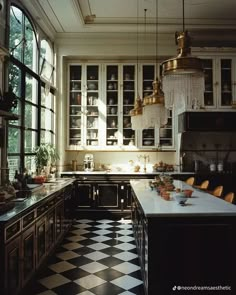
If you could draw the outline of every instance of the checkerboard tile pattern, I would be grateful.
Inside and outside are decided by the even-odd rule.
[[[131,220],[112,220],[108,219],[98,220],[81,219],[75,221],[72,227],[53,257],[50,258],[47,267],[40,272],[33,286],[32,295],[63,295],[67,294],[74,295],[144,295],[143,285],[137,253],[132,228]]]

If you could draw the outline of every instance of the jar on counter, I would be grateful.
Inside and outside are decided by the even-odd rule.
[[[215,172],[216,170],[216,165],[213,161],[211,164],[210,162],[210,170],[211,172]]]
[[[217,166],[218,173],[219,172],[223,172],[223,162],[219,162]]]

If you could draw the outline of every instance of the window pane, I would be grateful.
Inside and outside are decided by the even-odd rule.
[[[9,35],[10,50],[15,58],[21,61],[22,61],[22,55],[23,41],[22,22],[22,11],[17,8],[13,6],[11,6],[10,17],[10,37]]]
[[[17,97],[21,97],[21,70],[15,65],[11,63],[9,65],[9,83],[11,86],[13,91]]]
[[[8,152],[11,153],[19,153],[20,151],[20,130],[13,127],[9,127],[8,132]]]
[[[49,44],[46,40],[42,40],[41,43],[40,69],[40,75],[44,78],[49,81],[51,81],[53,70],[53,53],[51,48]]]
[[[26,74],[26,91],[25,98],[27,101],[31,101],[31,102],[36,104],[38,100],[38,81],[30,75],[28,74]]]
[[[40,137],[41,143],[54,143],[54,137],[51,132],[47,131],[43,131],[42,129],[41,134],[41,139]]]
[[[25,37],[26,41],[25,44],[24,61],[25,65],[36,72],[37,72],[36,61],[37,52],[37,48],[34,31],[32,26],[27,17],[25,17]]]
[[[29,130],[26,130],[25,133],[25,142],[24,149],[25,153],[29,153],[33,152],[34,148],[36,145],[36,140],[37,132]]]
[[[30,155],[31,156],[25,156],[25,167],[30,175],[31,174],[33,174],[31,173],[36,171],[35,159],[34,156]]]
[[[20,162],[20,157],[18,156],[8,156],[8,160],[9,176],[9,180],[12,181],[13,181],[15,175],[15,171],[18,170],[19,172]]]
[[[52,111],[48,109],[42,108],[41,111],[41,128],[43,129],[52,130]]]
[[[36,107],[26,103],[25,106],[25,127],[35,129],[37,128],[37,109]]]

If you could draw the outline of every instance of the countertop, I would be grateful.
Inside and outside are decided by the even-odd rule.
[[[64,171],[66,172],[61,172],[61,175],[69,175],[67,176],[74,175],[141,175],[139,176],[146,175],[155,175],[163,173],[163,172],[142,172],[124,171]],[[164,172],[165,173],[171,175],[184,175],[195,174],[195,172],[182,172],[175,171],[171,172]]]
[[[210,194],[191,187],[184,182],[176,180],[174,182],[175,187],[183,189],[192,189],[193,191],[192,197],[188,199],[185,206],[180,206],[174,199],[172,194],[171,199],[172,200],[168,201],[164,200],[161,196],[157,194],[156,190],[151,190],[149,186],[149,179],[142,179],[140,180],[130,180],[131,186],[144,212],[147,217],[162,217],[195,216],[236,216],[236,206],[221,199],[213,196]]]
[[[43,183],[41,187],[31,193],[29,197],[22,201],[16,201],[15,203],[15,207],[12,209],[1,215],[0,216],[0,223],[2,222],[6,222],[20,214],[23,214],[25,210],[30,209],[28,208],[33,207],[38,203],[45,199],[49,196],[59,191],[74,181],[69,178],[64,178],[62,179],[55,179],[55,180],[51,182]]]

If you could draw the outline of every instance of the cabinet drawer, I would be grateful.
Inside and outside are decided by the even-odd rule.
[[[35,210],[34,210],[30,212],[22,218],[22,227],[24,228],[26,227],[34,221],[35,215]]]
[[[5,243],[9,241],[12,238],[19,233],[20,233],[21,228],[20,223],[20,218],[19,220],[5,228]]]

